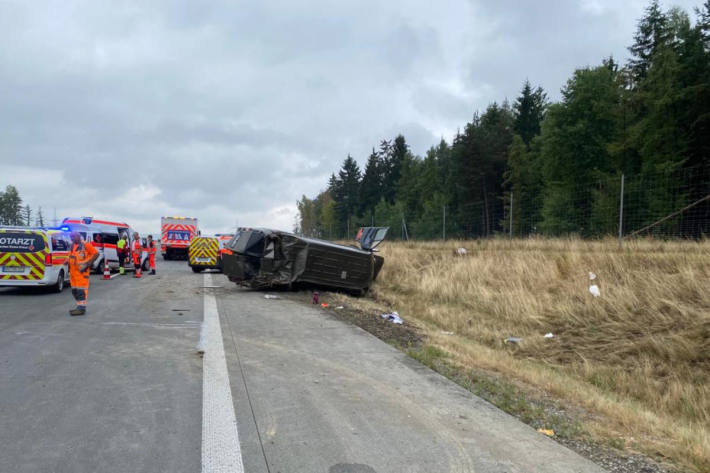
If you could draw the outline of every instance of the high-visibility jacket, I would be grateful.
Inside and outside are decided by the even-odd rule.
[[[136,239],[132,244],[133,259],[135,263],[136,262],[140,263],[141,259],[142,249],[142,247],[140,239]]]
[[[70,282],[73,288],[81,288],[88,289],[89,283],[90,267],[87,266],[83,271],[79,270],[81,265],[88,262],[97,252],[94,246],[90,243],[82,241],[80,244],[72,244],[72,246],[69,257],[69,264]]]
[[[123,254],[125,254],[127,251],[127,241],[123,239],[120,239],[117,243],[117,249],[118,253]]]

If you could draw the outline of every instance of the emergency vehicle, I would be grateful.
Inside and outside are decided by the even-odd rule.
[[[174,217],[161,217],[161,253],[163,258],[167,260],[176,259],[183,259],[188,257],[188,249],[193,238],[199,235],[198,224],[198,219],[189,217]]]
[[[68,260],[71,247],[71,242],[68,234],[58,229],[2,226],[0,230],[0,286],[37,286],[46,287],[56,292],[61,292],[69,280]]]
[[[188,254],[188,264],[194,272],[199,272],[205,269],[220,269],[220,244],[217,237],[207,236],[196,236],[190,243]]]
[[[123,234],[128,235],[129,247],[129,254],[130,252],[130,243],[132,243],[134,231],[127,223],[96,219],[92,217],[85,217],[77,218],[69,217],[63,219],[61,229],[67,232],[75,231],[79,233],[85,241],[90,242],[96,248],[100,255],[92,267],[92,271],[98,274],[103,272],[104,265],[104,261],[108,261],[108,265],[111,270],[117,270],[119,266],[117,247],[117,243]],[[142,256],[141,260],[143,269],[147,268],[147,262],[148,256],[146,252],[142,252]],[[128,269],[132,268],[134,262],[130,254],[124,266]]]

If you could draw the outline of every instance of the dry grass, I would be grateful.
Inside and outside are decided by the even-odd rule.
[[[506,240],[390,243],[382,244],[381,253],[387,260],[372,293],[377,303],[394,309],[423,328],[429,343],[450,353],[457,364],[494,371],[589,411],[583,425],[594,437],[672,460],[675,464],[697,471],[710,471],[710,242],[685,242],[633,241],[618,251],[615,241],[596,241],[531,239],[512,241]],[[588,271],[596,272],[602,296],[595,299],[589,292]],[[509,345],[502,342],[508,335],[524,338],[520,345]],[[468,257],[454,257],[451,250],[460,246],[468,249]],[[547,331],[556,335],[551,340],[543,337]]]

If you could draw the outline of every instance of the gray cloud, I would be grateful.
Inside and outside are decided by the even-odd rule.
[[[130,220],[141,232],[157,231],[159,215],[171,213],[199,216],[206,231],[220,231],[235,224],[291,227],[295,213],[295,199],[318,192],[349,152],[363,165],[373,145],[402,132],[416,153],[422,154],[442,136],[448,139],[479,109],[507,97],[513,101],[524,79],[543,85],[554,98],[575,67],[598,63],[606,55],[624,58],[636,22],[646,3],[603,0],[529,2],[472,0],[384,2],[280,1],[257,2],[222,0],[198,2],[170,0],[113,2],[86,0],[65,2],[3,2],[0,6],[0,177],[0,186],[15,184],[28,204],[56,210],[61,215],[91,215]],[[681,1],[686,10],[699,2]]]

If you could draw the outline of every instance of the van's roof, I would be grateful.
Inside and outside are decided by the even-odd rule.
[[[0,227],[0,231],[13,231],[36,232],[59,233],[65,233],[61,229],[45,227],[38,227],[18,226],[14,226],[2,225]]]
[[[121,227],[129,227],[128,223],[122,222],[118,222],[110,221],[106,220],[94,219],[90,217],[86,217],[78,218],[68,217],[63,220],[63,223],[81,224],[84,225],[98,224],[105,225]],[[85,221],[87,218],[89,221],[87,224]]]

